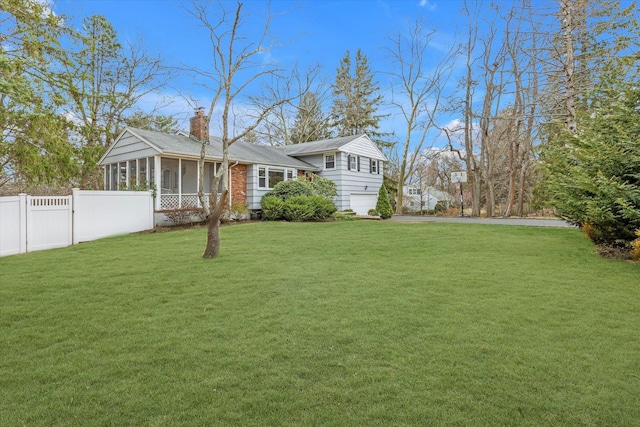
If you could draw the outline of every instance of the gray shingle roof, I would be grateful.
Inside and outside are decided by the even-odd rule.
[[[348,136],[322,140],[296,144],[277,148],[283,151],[288,155],[296,155],[320,153],[328,151],[337,150],[343,146],[365,135],[366,134],[357,134],[359,135]]]
[[[296,168],[311,171],[319,170],[318,168],[298,159],[291,157],[281,150],[267,146],[254,144],[242,141],[237,141],[229,147],[230,161],[254,164],[254,163]],[[200,157],[201,144],[194,139],[183,135],[176,135],[133,128],[127,128],[132,132],[157,148],[164,154],[170,154]],[[219,137],[210,137],[210,142],[206,148],[206,159],[222,160],[222,143]]]

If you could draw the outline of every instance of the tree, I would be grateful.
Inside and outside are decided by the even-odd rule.
[[[374,76],[369,66],[367,57],[358,48],[355,58],[355,64],[353,68],[349,50],[341,60],[332,89],[333,95],[333,104],[331,110],[331,127],[338,136],[350,136],[365,133],[381,147],[387,147],[391,144],[381,139],[389,135],[378,131],[379,121],[384,116],[376,114],[378,109],[382,102],[382,96],[379,92],[379,87],[374,80]]]
[[[390,198],[384,183],[380,188],[376,205],[376,210],[381,218],[386,219],[390,218],[393,214],[393,210],[391,204]]]
[[[391,44],[387,49],[392,64],[397,68],[389,74],[392,80],[392,96],[391,103],[399,112],[403,119],[406,126],[406,136],[401,148],[400,163],[397,169],[398,175],[398,187],[396,203],[396,213],[402,213],[403,197],[403,187],[408,177],[412,176],[415,171],[417,159],[423,148],[428,132],[432,129],[435,115],[439,112],[442,91],[453,69],[453,58],[455,58],[455,48],[450,50],[440,61],[430,65],[428,60],[431,56],[427,52],[436,31],[427,31],[421,21],[416,21],[414,25],[409,28],[409,34],[405,37],[399,33],[390,39]]]
[[[583,229],[594,243],[609,245],[624,242],[628,243],[636,238],[635,232],[640,229],[640,119],[637,112],[640,105],[639,79],[621,81],[617,73],[604,82],[594,95],[593,106],[589,112],[576,114],[578,132],[574,134],[568,128],[563,134],[569,148],[560,144],[551,145],[545,150],[543,167],[546,174],[545,185],[559,216]]]
[[[158,90],[168,82],[169,75],[159,56],[153,56],[146,52],[139,41],[123,46],[118,40],[116,31],[106,18],[97,15],[86,18],[83,22],[82,32],[74,37],[69,61],[64,62],[55,82],[51,86],[57,96],[69,100],[64,106],[65,113],[75,123],[77,154],[81,169],[77,184],[85,188],[99,188],[102,181],[102,173],[97,166],[97,162],[125,124],[126,115],[142,97]]]
[[[160,114],[148,113],[138,110],[131,115],[123,119],[126,126],[127,126],[165,133],[174,134],[180,130],[180,126],[177,120],[174,116]]]
[[[291,133],[291,143],[296,144],[319,140],[326,139],[331,137],[328,126],[328,118],[323,114],[320,100],[316,94],[312,92],[308,92],[302,98],[298,107],[298,110]]]
[[[212,70],[192,70],[207,80],[206,86],[213,94],[206,119],[207,132],[214,112],[220,111],[220,117],[222,152],[222,162],[213,179],[207,204],[203,191],[204,171],[204,163],[208,138],[203,139],[199,166],[200,182],[198,194],[203,207],[208,230],[207,235],[207,242],[203,258],[213,258],[218,256],[220,247],[219,229],[221,216],[228,202],[228,193],[229,149],[231,145],[251,134],[270,113],[279,106],[292,101],[291,97],[272,99],[269,103],[260,102],[256,104],[252,114],[247,115],[244,123],[234,122],[233,111],[234,101],[238,101],[248,88],[257,84],[266,79],[275,79],[280,70],[274,65],[258,61],[257,57],[269,50],[269,39],[271,16],[267,17],[261,35],[257,39],[251,40],[243,34],[243,4],[239,2],[233,11],[228,11],[222,3],[217,4],[217,16],[212,16],[208,3],[195,1],[189,11],[206,29],[212,44]],[[223,190],[218,191],[219,184]]]
[[[583,79],[575,92],[576,106],[573,127],[565,115],[551,125],[554,132],[549,132],[549,143],[542,148],[541,165],[544,175],[541,187],[560,216],[582,228],[593,242],[606,245],[629,244],[635,237],[635,231],[640,228],[640,127],[638,112],[640,104],[640,57],[638,53],[640,33],[634,7],[622,8],[618,5],[606,9],[607,17],[603,10],[587,11],[581,24],[593,29],[588,32],[594,43],[587,58],[578,57],[577,64],[589,69],[589,80]]]
[[[64,18],[54,14],[40,2],[29,0],[1,0],[0,5],[0,100],[0,124],[2,131],[0,138],[0,188],[9,183],[17,185],[22,189],[43,184],[64,184],[76,169],[73,149],[67,139],[68,121],[58,113],[58,108],[63,101],[48,90],[48,85],[55,77],[49,66],[65,58],[59,39],[69,32],[63,25]]]

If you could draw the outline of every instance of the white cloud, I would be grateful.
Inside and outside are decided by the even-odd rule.
[[[436,5],[432,3],[431,3],[427,0],[420,0],[419,5],[421,7],[423,7],[430,11],[434,11],[436,9]]]

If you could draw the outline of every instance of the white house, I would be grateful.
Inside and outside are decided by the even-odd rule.
[[[229,172],[230,204],[246,203],[251,210],[261,210],[260,202],[263,195],[279,182],[314,173],[332,180],[337,184],[338,196],[335,200],[338,210],[352,209],[359,214],[365,214],[376,205],[378,192],[383,180],[383,165],[387,159],[366,134],[311,142],[278,148],[239,141],[230,146],[230,168]],[[143,185],[148,185],[156,189],[155,212],[184,208],[195,208],[201,206],[197,194],[199,183],[199,163],[202,139],[206,136],[205,117],[202,110],[198,110],[191,120],[189,133],[170,134],[126,127],[104,154],[99,163],[104,169],[104,189],[114,191],[130,189]],[[204,192],[209,193],[211,181],[222,159],[222,146],[220,138],[210,137],[206,148],[204,171]]]
[[[417,185],[407,185],[403,187],[403,206],[410,212],[416,212],[429,210],[433,210],[438,202],[443,204],[448,207],[455,203],[455,198],[448,193],[429,186],[425,186],[421,187]]]

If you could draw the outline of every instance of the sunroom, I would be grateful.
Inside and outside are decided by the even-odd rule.
[[[156,211],[201,207],[198,195],[199,182],[198,161],[180,158],[157,156],[151,156],[112,163],[104,164],[104,190],[140,190],[151,189],[156,193]],[[203,187],[206,201],[210,192],[212,180],[221,163],[205,162]]]

